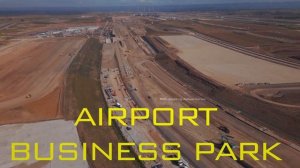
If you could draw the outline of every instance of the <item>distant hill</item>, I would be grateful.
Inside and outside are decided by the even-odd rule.
[[[213,4],[202,4],[180,5],[170,5],[154,6],[156,5],[150,6],[116,6],[94,7],[37,7],[11,8],[13,7],[7,8],[0,8],[0,14],[12,14],[10,15],[19,14],[27,14],[25,13],[32,14],[69,14],[89,12],[173,12],[196,11],[217,11],[221,10],[224,11],[229,10],[227,11],[238,10],[247,10],[282,9],[300,9],[300,2],[274,2],[270,3],[264,2],[262,3],[235,3]]]

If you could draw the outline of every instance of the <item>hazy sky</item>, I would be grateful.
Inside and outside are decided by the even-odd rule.
[[[32,7],[36,6],[51,7],[68,7],[68,6],[72,7],[76,6],[77,7],[86,6],[90,7],[101,6],[110,6],[115,5],[113,6],[126,5],[160,5],[165,5],[174,4],[172,5],[181,4],[198,4],[219,3],[227,3],[236,2],[240,3],[245,2],[281,2],[296,1],[300,2],[300,0],[0,0],[0,7]]]

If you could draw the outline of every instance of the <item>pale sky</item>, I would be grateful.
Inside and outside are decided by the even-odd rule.
[[[226,3],[230,3],[235,2],[239,3],[250,2],[286,2],[293,1],[300,2],[300,0],[0,0],[0,7],[36,7],[34,6],[41,7],[91,7],[104,6],[108,6],[139,5],[168,5],[189,4],[207,4]]]

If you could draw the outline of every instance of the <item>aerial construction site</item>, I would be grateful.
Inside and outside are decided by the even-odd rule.
[[[72,168],[128,168],[137,167],[158,168],[162,167],[171,168],[236,167],[254,168],[259,167],[288,167],[295,168],[299,166],[300,150],[300,28],[300,20],[286,17],[298,12],[282,12],[279,19],[271,12],[259,13],[255,11],[224,12],[158,12],[94,13],[67,15],[44,15],[0,16],[0,133],[1,155],[0,168]],[[103,108],[103,115],[108,116],[108,108],[125,108],[128,117],[131,108],[149,108],[151,114],[153,109],[160,107],[174,108],[174,126],[164,127],[156,127],[152,121],[169,122],[169,113],[158,113],[155,119],[151,116],[147,119],[139,120],[132,126],[130,117],[125,120],[127,127],[116,121],[110,126],[95,127],[88,123],[82,123],[74,127],[74,122],[84,107],[88,109],[92,117],[98,119],[99,108]],[[62,161],[57,158],[46,161],[35,161],[33,152],[28,161],[11,161],[11,142],[40,142],[39,155],[49,156],[49,142],[77,142],[79,153],[87,150],[87,158],[70,162]],[[211,113],[210,126],[205,125],[207,117],[203,113],[194,120],[200,125],[196,127],[189,122],[179,126],[179,108],[200,108],[202,107],[218,108],[218,112]],[[116,144],[121,142],[132,142],[136,144],[129,147],[126,156],[134,159],[127,161],[117,160],[118,148],[112,148],[113,159],[110,160],[98,153],[93,159],[91,146],[82,144],[96,143],[105,151],[109,150],[109,143]],[[224,143],[228,143],[232,148],[234,154],[240,158],[240,142],[254,142],[260,145],[255,160],[249,154],[242,160],[229,157],[216,158]],[[143,142],[155,142],[158,158],[154,160],[139,160],[140,152],[138,145]],[[163,144],[169,142],[179,142],[181,157],[174,162],[163,159]],[[210,142],[214,144],[214,153],[210,155],[202,155],[200,160],[196,159],[195,143]],[[283,160],[277,162],[273,157],[263,161],[262,143],[266,143],[270,146],[277,142],[281,145],[271,151]],[[103,117],[102,123],[109,123],[108,119]],[[55,155],[59,155],[59,150],[54,150]],[[137,115],[144,116],[143,111]]]

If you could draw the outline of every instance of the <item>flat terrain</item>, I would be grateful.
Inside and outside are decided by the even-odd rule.
[[[70,63],[73,57],[81,47],[84,41],[82,38],[58,39],[47,39],[43,40],[33,39],[26,39],[12,43],[7,46],[1,48],[0,55],[0,82],[0,124],[35,121],[41,120],[52,119],[59,117],[59,99],[63,75]]]
[[[69,38],[71,39],[54,39],[38,40],[28,39],[15,42],[5,47],[1,48],[0,56],[1,60],[0,65],[0,81],[0,124],[3,124],[17,122],[23,122],[36,121],[56,118],[59,114],[59,98],[63,75],[73,58],[83,43],[84,39]],[[33,103],[39,101],[39,103]]]
[[[230,86],[241,83],[245,84],[250,83],[289,83],[300,82],[300,76],[296,74],[300,74],[300,70],[277,64],[263,60],[251,57],[235,51],[210,43],[192,36],[180,35],[182,36],[160,36],[165,40],[173,47],[179,50],[178,55],[181,59],[195,68],[200,72],[207,76],[224,84]]]
[[[163,142],[179,142],[181,146],[182,159],[188,161],[191,168],[201,167],[247,167],[297,167],[300,154],[300,137],[299,92],[300,76],[299,61],[300,27],[299,12],[288,12],[284,14],[280,12],[234,11],[233,12],[179,12],[134,14],[130,13],[90,13],[74,15],[33,15],[0,17],[0,143],[6,156],[0,158],[0,167],[24,168],[59,167],[123,168],[152,167],[157,164],[162,164],[164,168],[178,167],[175,162],[161,161],[161,148]],[[117,101],[123,108],[144,107],[152,109],[158,107],[171,107],[175,109],[175,125],[171,127],[153,127],[151,119],[139,121],[136,126],[121,127],[116,123],[111,127],[107,126],[95,127],[88,123],[80,123],[76,129],[73,124],[82,108],[87,107],[98,123],[98,108],[104,108],[104,125],[106,125],[107,107],[118,107]],[[11,141],[26,141],[46,144],[50,141],[57,142],[65,141],[76,142],[80,147],[82,143],[87,142],[87,162],[40,162],[32,161],[24,163],[10,162],[9,153]],[[220,158],[219,162],[215,160],[216,154],[203,156],[200,161],[195,161],[195,146],[196,142],[211,142],[215,144],[215,152],[219,151],[222,144],[227,141],[232,146],[237,146],[242,142],[255,142],[261,145],[265,142],[270,146],[276,142],[282,143],[273,152],[283,159],[279,163],[272,159],[256,161],[247,156],[244,161],[236,161],[229,157]],[[158,160],[142,162],[137,159],[138,152],[136,145],[127,156],[135,157],[137,161],[117,161],[117,142],[134,142],[156,142],[158,146]],[[205,126],[205,116],[201,115],[195,120],[201,125],[196,127],[187,122],[182,126],[178,126],[179,113],[177,109],[182,107],[216,107],[220,110],[211,116],[211,126]],[[107,152],[109,143],[113,143],[113,160],[110,161],[100,154],[96,154],[96,160],[91,160],[91,143],[96,143]],[[168,115],[161,112],[158,116],[158,121],[169,121]],[[260,147],[257,157],[262,160],[263,154]],[[234,148],[233,152],[238,156],[240,148]],[[41,154],[46,155],[47,147],[41,149]],[[280,18],[293,15],[294,19]]]
[[[179,14],[165,14],[165,18],[174,17],[174,16],[181,19],[167,19],[159,21],[155,21],[151,24],[147,25],[148,33],[150,35],[168,35],[171,33],[193,32],[203,34],[218,40],[256,52],[268,55],[271,57],[298,63],[300,59],[299,50],[300,36],[299,19],[298,17],[288,18],[293,15],[299,15],[299,10],[290,11],[246,11],[225,12],[207,13],[200,13],[188,14],[184,16]]]
[[[280,88],[271,88],[259,89],[255,89],[250,92],[253,96],[261,100],[283,106],[290,107],[295,107],[300,108],[300,91],[299,87],[290,87],[282,88],[278,87]]]
[[[56,120],[54,121],[48,121],[35,123],[25,124],[13,124],[0,127],[0,137],[1,135],[0,143],[2,147],[0,163],[0,167],[27,168],[51,168],[55,167],[60,168],[88,168],[88,163],[82,160],[82,148],[79,146],[77,149],[78,155],[78,161],[66,162],[59,161],[57,156],[60,154],[59,150],[59,144],[65,142],[80,143],[77,132],[76,127],[74,127],[74,123],[71,121]],[[28,161],[11,161],[10,155],[11,151],[11,142],[25,142],[30,144],[31,148],[30,157],[31,159]],[[34,161],[34,143],[39,143],[39,156],[49,156],[49,144],[54,142],[55,148],[54,153],[54,157],[53,161]]]
[[[99,15],[82,17],[78,15],[69,16],[50,16],[0,17],[0,119],[0,135],[7,137],[0,140],[0,142],[4,147],[7,158],[0,158],[0,167],[28,168],[55,167],[61,168],[68,167],[78,167],[83,168],[87,167],[100,168],[107,167],[124,168],[141,167],[139,162],[131,161],[121,162],[117,161],[117,143],[125,141],[116,127],[93,127],[88,124],[80,124],[76,129],[71,121],[47,121],[59,119],[75,120],[83,107],[90,108],[93,117],[97,118],[98,110],[99,107],[106,109],[107,107],[102,94],[100,80],[100,74],[102,46],[98,39],[102,30],[98,27],[107,22],[105,17],[99,17]],[[10,140],[18,141],[41,142],[45,145],[51,141],[58,143],[62,140],[66,142],[75,142],[80,147],[82,142],[87,142],[88,162],[80,162],[80,160],[75,162],[35,162],[31,161],[27,163],[18,162],[14,163],[9,162],[9,158]],[[100,154],[97,154],[96,162],[91,160],[90,149],[92,143],[96,143],[107,151],[109,143],[113,143],[113,161],[110,161]],[[93,26],[97,29],[89,30],[84,26]],[[43,148],[41,154],[45,154],[47,148]],[[58,35],[52,32],[65,32]],[[66,31],[66,29],[72,29],[72,33]],[[113,50],[112,46],[107,46],[109,50]],[[135,156],[130,152],[129,156]],[[67,139],[70,137],[74,137],[74,139]],[[58,157],[58,152],[54,154]],[[92,36],[96,37],[87,39]],[[37,124],[29,124],[33,122]]]

